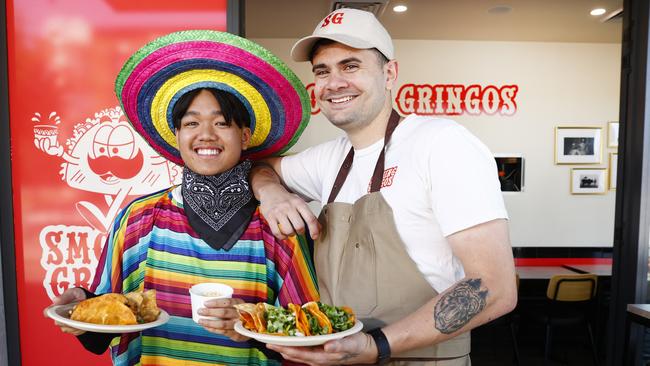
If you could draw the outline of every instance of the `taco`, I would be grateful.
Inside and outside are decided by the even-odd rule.
[[[304,335],[308,336],[312,335],[309,324],[308,319],[306,314],[300,306],[296,304],[289,303],[287,308],[293,312],[296,319],[296,326],[298,331]]]
[[[317,304],[319,309],[330,321],[331,326],[334,332],[339,332],[344,331],[353,327],[355,323],[355,316],[351,308],[345,306],[339,307],[325,304],[318,302]]]
[[[265,303],[260,302],[256,304],[248,303],[234,305],[238,312],[244,328],[260,333],[265,333],[277,335],[303,335],[296,323],[296,319],[295,310],[288,310]]]
[[[272,306],[262,302],[256,304],[253,318],[256,326],[257,332],[263,333],[267,333],[267,305]]]
[[[257,328],[255,319],[256,315],[256,310],[257,308],[255,304],[249,303],[245,303],[239,304],[234,305],[240,317],[243,326],[247,329],[253,331],[258,332],[258,328]]]
[[[305,334],[298,329],[297,322],[297,318],[294,311],[282,308],[283,307],[276,307],[268,304],[264,304],[266,308],[266,331],[270,334],[290,336],[304,336]]]
[[[333,328],[330,320],[319,308],[319,303],[311,301],[307,303],[302,306],[305,311],[311,333],[314,335],[320,335],[329,334],[333,332]]]

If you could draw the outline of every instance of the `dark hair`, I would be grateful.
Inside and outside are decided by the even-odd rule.
[[[172,118],[175,129],[180,129],[181,125],[181,120],[187,111],[190,105],[194,99],[201,91],[206,90],[212,93],[219,104],[223,115],[226,121],[235,123],[239,128],[250,127],[250,117],[248,111],[240,100],[230,93],[212,88],[201,88],[190,91],[181,96],[175,104],[172,110]]]
[[[322,38],[315,42],[311,49],[309,54],[309,58],[310,62],[313,62],[313,58],[320,47],[330,45],[338,42],[330,39]],[[376,48],[369,49],[374,52],[376,56],[380,66],[384,65],[389,61],[387,57]]]

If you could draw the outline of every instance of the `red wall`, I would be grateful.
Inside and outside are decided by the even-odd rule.
[[[43,316],[43,309],[51,304],[51,299],[70,286],[86,286],[91,280],[108,224],[120,208],[137,196],[167,187],[178,180],[179,168],[156,156],[130,128],[117,107],[119,103],[113,92],[115,78],[124,61],[138,48],[159,35],[182,29],[226,30],[226,0],[187,0],[181,1],[103,0],[64,1],[42,0],[7,0],[7,23],[11,141],[15,242],[22,365],[85,365],[110,364],[108,355],[95,356],[85,351],[74,337],[62,334],[52,321]],[[103,156],[111,159],[94,160]]]

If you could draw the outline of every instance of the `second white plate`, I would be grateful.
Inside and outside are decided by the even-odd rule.
[[[237,322],[234,327],[235,331],[242,335],[255,339],[263,343],[284,346],[308,346],[321,345],[328,341],[342,338],[359,332],[363,327],[363,323],[357,319],[353,327],[345,331],[326,335],[308,336],[280,336],[254,332],[243,327],[241,321]]]

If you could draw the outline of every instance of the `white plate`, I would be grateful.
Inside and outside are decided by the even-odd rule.
[[[363,327],[363,323],[357,319],[353,327],[345,331],[325,335],[309,336],[280,336],[254,332],[243,327],[241,321],[237,322],[234,327],[235,331],[242,335],[255,339],[263,343],[285,346],[311,346],[324,344],[325,342],[342,338],[359,332]]]
[[[70,311],[77,303],[73,303],[69,304],[49,306],[46,310],[47,316],[61,323],[70,327],[86,331],[102,333],[128,333],[137,332],[164,324],[169,320],[169,314],[160,308],[161,312],[157,320],[147,323],[132,325],[105,325],[89,323],[72,320],[70,318]]]

